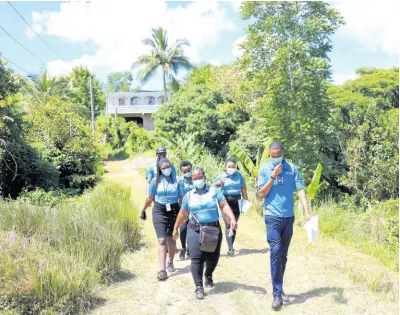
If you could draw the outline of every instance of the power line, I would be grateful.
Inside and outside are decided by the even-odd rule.
[[[11,1],[7,1],[7,2],[21,18],[33,31],[45,44],[49,49],[53,51],[60,59],[63,59],[43,38],[42,38],[40,34],[37,33],[35,29],[31,26],[29,22],[26,21],[26,20],[18,11],[10,2]]]
[[[9,36],[16,42],[32,55],[34,57],[41,62],[42,65],[46,64],[38,57],[22,44],[16,39],[0,25],[0,28]]]
[[[13,62],[7,58],[0,52],[0,58],[6,59],[5,60],[9,63],[10,63],[14,65],[29,75],[30,73],[23,68],[17,64]]]

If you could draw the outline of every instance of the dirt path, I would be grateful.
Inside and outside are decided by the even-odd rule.
[[[227,257],[227,245],[223,243],[220,262],[214,274],[215,288],[206,290],[207,297],[203,302],[194,299],[194,286],[190,271],[190,260],[179,261],[176,256],[175,263],[177,270],[166,282],[157,282],[156,277],[158,266],[155,243],[156,239],[151,220],[146,221],[144,225],[144,237],[146,245],[142,250],[127,254],[123,258],[126,279],[105,288],[100,294],[106,303],[93,310],[93,314],[258,314],[271,314],[271,291],[268,248],[265,238],[265,229],[261,217],[244,215],[240,218],[238,235],[235,246],[239,254],[233,258]],[[307,244],[304,232],[301,228],[296,228],[289,254],[285,283],[285,291],[290,297],[290,303],[284,306],[281,312],[289,314],[398,314],[398,306],[391,294],[385,293],[373,293],[363,284],[354,284],[349,274],[367,266],[371,272],[382,269],[379,263],[369,256],[353,252],[335,243],[319,239],[311,245]],[[153,162],[155,158],[143,156],[130,161],[108,162],[106,166],[108,179],[131,186],[133,199],[141,206],[144,199],[145,182],[143,168]],[[398,276],[388,273],[394,277]]]

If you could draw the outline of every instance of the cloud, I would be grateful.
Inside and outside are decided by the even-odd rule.
[[[334,84],[339,85],[343,84],[344,83],[349,80],[353,80],[357,78],[358,77],[356,73],[334,73],[332,76],[333,82]]]
[[[348,2],[332,2],[331,5],[340,11],[345,18],[346,24],[338,31],[337,36],[343,38],[351,38],[357,41],[365,49],[371,51],[380,51],[392,56],[399,56],[400,38],[398,31],[400,25],[398,15],[400,8],[400,2],[396,1],[350,1]]]
[[[234,1],[230,1],[230,3],[234,11],[239,12],[240,10],[240,8],[242,4],[245,1],[239,0],[232,0]]]
[[[199,52],[201,48],[214,46],[219,40],[222,32],[232,32],[236,30],[236,26],[226,17],[226,9],[216,2],[202,1],[195,2],[188,5],[168,8],[166,2],[156,1],[112,1],[98,0],[90,2],[77,2],[61,3],[59,11],[33,12],[32,16],[34,29],[41,33],[60,37],[77,45],[87,45],[91,43],[96,47],[96,51],[91,55],[83,55],[76,59],[69,61],[54,60],[48,63],[48,72],[54,75],[68,72],[72,67],[80,64],[85,65],[95,71],[100,68],[110,71],[127,71],[138,57],[148,52],[148,48],[140,42],[151,35],[151,29],[161,26],[167,29],[170,44],[178,38],[186,38],[192,44],[184,52],[195,65],[203,61]]]
[[[243,54],[243,49],[242,49],[238,46],[243,43],[246,39],[246,36],[240,36],[233,42],[232,55],[238,58]]]
[[[220,60],[218,59],[214,59],[210,61],[209,62],[209,63],[215,66],[220,66],[222,64]]]

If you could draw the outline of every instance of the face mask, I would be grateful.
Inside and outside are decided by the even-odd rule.
[[[283,156],[282,156],[278,158],[271,158],[272,162],[273,165],[276,166],[280,164],[280,162],[281,164],[283,160]]]
[[[234,168],[227,168],[227,174],[229,175],[233,175],[235,173],[236,169]]]
[[[188,179],[192,177],[192,172],[191,171],[186,173],[185,172],[184,177]]]
[[[199,180],[194,180],[193,182],[193,186],[198,189],[200,189],[204,187],[205,185],[205,179],[201,179]]]
[[[166,176],[170,176],[170,175],[172,171],[172,169],[171,168],[167,168],[162,170],[161,170],[163,175]]]

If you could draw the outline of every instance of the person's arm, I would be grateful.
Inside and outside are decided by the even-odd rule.
[[[249,200],[247,190],[246,182],[244,176],[241,174],[240,173],[241,179],[241,188],[242,198],[246,200]]]
[[[179,228],[182,223],[183,222],[187,220],[189,212],[186,210],[182,208],[181,209],[177,217],[174,228],[173,235],[172,235],[174,240],[176,240],[178,238],[178,234]]]
[[[266,180],[264,172],[261,172],[259,176],[259,182],[261,183],[260,188],[258,192],[259,197],[264,198],[267,196],[271,189],[277,176],[281,174],[282,172],[282,163],[281,163],[275,167],[271,175],[268,179],[266,183],[263,185],[263,184]]]
[[[214,187],[218,188],[224,184],[224,179],[226,179],[222,176],[218,176],[215,180],[215,182],[210,185],[213,187]]]
[[[225,200],[219,203],[220,209],[222,209],[222,211],[230,220],[230,226],[232,230],[236,230],[237,228],[237,223],[234,215],[228,203]]]
[[[308,205],[308,200],[307,202],[306,194],[304,189],[300,189],[302,190],[298,190],[297,193],[301,204],[305,212],[306,219],[309,220],[311,219],[311,214],[310,209]]]
[[[142,220],[146,220],[147,216],[146,213],[146,209],[150,206],[153,201],[153,196],[149,195],[148,196],[146,199],[142,209],[140,217]]]

